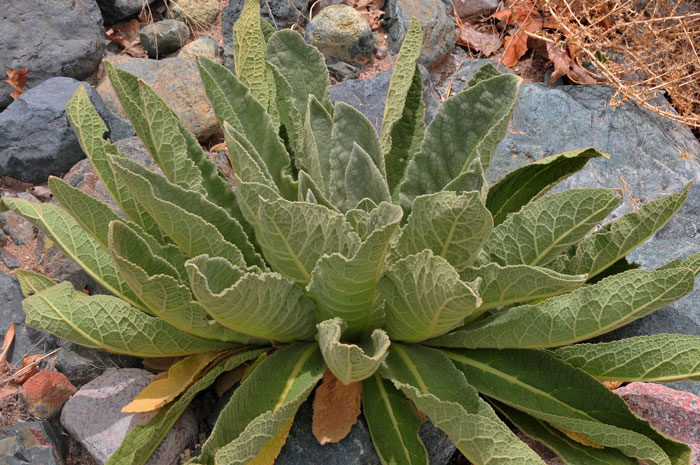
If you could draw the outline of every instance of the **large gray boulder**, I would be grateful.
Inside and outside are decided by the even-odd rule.
[[[10,94],[14,89],[4,81],[7,70],[28,68],[26,89],[32,88],[48,78],[59,76],[66,76],[78,79],[86,78],[96,70],[105,52],[103,21],[95,0],[45,0],[17,1],[12,0],[3,2],[0,14],[0,83],[0,111],[13,102]]]
[[[77,162],[85,156],[71,127],[65,113],[66,104],[78,87],[82,85],[87,89],[91,101],[99,113],[115,131],[106,135],[118,138],[132,134],[129,124],[111,113],[95,90],[87,84],[68,77],[59,77],[50,79],[24,93],[5,110],[0,115],[0,159],[0,174],[32,183],[44,183],[50,175],[63,175]]]

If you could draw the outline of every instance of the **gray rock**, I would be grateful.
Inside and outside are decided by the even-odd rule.
[[[119,446],[126,435],[134,426],[144,424],[154,415],[150,413],[124,413],[120,410],[132,400],[146,385],[150,384],[152,374],[146,370],[127,368],[128,369],[109,370],[99,377],[83,386],[64,406],[61,415],[61,425],[85,448],[99,464],[103,465]],[[179,419],[146,464],[151,465],[171,465],[176,462],[180,453],[197,438],[198,430],[197,423],[192,411],[188,409]]]
[[[151,58],[158,58],[173,52],[179,49],[186,43],[190,36],[190,31],[186,24],[181,21],[171,19],[168,19],[149,24],[143,27],[140,32],[140,36],[141,44]]]
[[[7,70],[28,68],[27,82],[25,91],[52,77],[67,76],[79,79],[86,78],[96,70],[104,54],[104,31],[101,14],[94,0],[34,0],[30,2],[24,1],[3,1],[0,16],[0,73],[0,111],[13,102],[10,93],[14,89],[4,81]]]
[[[0,259],[8,269],[15,269],[21,266],[15,255],[14,255],[8,250],[2,250],[0,253]]]
[[[412,17],[416,17],[422,26],[423,34],[423,44],[420,56],[418,60],[421,65],[428,66],[443,57],[453,49],[456,43],[457,36],[453,20],[448,14],[441,0],[386,0],[383,9],[386,13],[385,26],[389,34],[389,48],[395,55],[399,51],[406,33],[411,23]]]
[[[219,0],[171,0],[169,7],[172,17],[183,21],[192,27],[192,30],[201,29],[214,22],[219,14]]]
[[[146,0],[96,0],[101,11],[105,22],[110,24],[137,14],[145,7]],[[156,0],[148,0],[149,4],[154,3]]]
[[[700,179],[700,144],[687,127],[672,122],[629,102],[614,108],[607,103],[613,92],[608,86],[561,86],[549,88],[541,84],[526,84],[521,86],[519,97],[506,138],[498,146],[491,166],[486,174],[488,182],[492,183],[519,166],[564,151],[591,146],[612,156],[609,160],[602,158],[590,161],[583,170],[560,184],[556,189],[561,190],[577,187],[622,187],[621,176],[626,183],[632,197],[644,203],[681,190],[688,181]],[[696,236],[700,222],[697,215],[700,202],[700,190],[693,188],[687,203],[659,235],[665,238]],[[613,213],[616,217],[630,211],[635,205],[628,199]]]
[[[62,442],[59,434],[48,421],[33,421],[0,427],[0,463],[7,465],[63,465],[61,449]]]
[[[127,368],[141,368],[141,359],[124,355],[115,354],[81,346],[71,342],[67,342],[60,348],[55,361],[56,370],[64,374],[70,381],[74,385],[79,387],[92,380],[103,373],[108,369]]]
[[[15,326],[15,338],[7,359],[13,367],[20,365],[25,355],[40,353],[47,353],[58,347],[60,340],[49,333],[26,326],[25,321],[26,316],[21,305],[23,298],[19,284],[16,277],[0,272],[0,340],[13,322]]]
[[[0,224],[4,223],[7,224],[3,228],[7,234],[11,237],[14,243],[18,245],[23,245],[30,241],[35,237],[36,233],[35,227],[27,219],[12,211],[7,211],[9,212],[0,213]]]
[[[198,56],[202,56],[221,63],[221,60],[218,55],[218,47],[216,42],[209,37],[205,36],[197,39],[187,44],[178,52],[177,57],[180,58],[190,59],[194,60]]]
[[[452,12],[453,7],[453,3],[458,15],[462,18],[464,18],[491,13],[499,7],[499,0],[442,0],[449,12]]]
[[[196,63],[192,59],[176,58],[168,58],[160,60],[134,58],[121,55],[106,58],[116,67],[136,75],[153,88],[153,89],[175,113],[187,128],[199,139],[205,139],[212,135],[219,129],[219,125],[211,105],[206,95]],[[121,117],[126,119],[126,114],[118,100],[116,95],[108,79],[104,79],[97,85],[97,90],[107,106]]]
[[[74,164],[85,156],[71,127],[65,114],[65,105],[80,85],[87,89],[91,101],[105,120],[112,118],[109,111],[96,91],[87,84],[68,77],[59,77],[47,80],[23,94],[0,114],[0,125],[3,129],[0,133],[0,174],[34,183],[44,183],[50,175],[61,175],[67,172]]]
[[[375,48],[372,32],[366,20],[357,10],[347,5],[331,5],[320,11],[309,23],[306,29],[305,40],[318,48],[327,60],[331,59],[355,62],[368,59],[374,54]]]
[[[387,70],[372,78],[357,80],[347,80],[331,86],[330,91],[331,98],[334,103],[340,101],[350,104],[362,112],[374,125],[380,132],[386,98],[391,78],[391,70]],[[423,86],[423,97],[426,108],[426,124],[433,119],[439,103],[436,96],[427,70],[421,66],[421,71]]]

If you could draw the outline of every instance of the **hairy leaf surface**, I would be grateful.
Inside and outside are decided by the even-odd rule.
[[[234,23],[233,32],[233,39],[235,66],[239,79],[250,89],[253,96],[265,108],[269,107],[270,91],[267,78],[266,45],[265,39],[260,22],[260,6],[257,1],[246,0],[243,4],[239,20]]]
[[[690,268],[675,268],[670,270],[648,271],[638,270],[630,271],[607,278],[594,285],[580,288],[568,294],[550,298],[534,305],[524,305],[495,314],[430,342],[434,345],[471,348],[542,348],[562,346],[604,334],[663,307],[679,299],[692,290],[695,276]]]
[[[657,334],[659,335],[633,337],[613,342],[592,344],[580,344],[559,348],[553,351],[554,355],[600,380],[659,382],[668,382],[680,380],[691,380],[700,381],[700,338],[696,336],[675,334]]]
[[[427,250],[418,254],[409,256],[399,261],[390,268],[379,281],[378,288],[385,301],[386,321],[386,329],[392,339],[408,342],[418,342],[444,334],[460,325],[481,304],[481,300],[470,285],[461,281],[457,272],[443,258],[434,256],[431,251]]]
[[[493,215],[495,226],[506,220],[509,213],[517,212],[520,208],[544,194],[556,184],[582,169],[589,160],[606,155],[592,148],[588,148],[565,152],[547,157],[512,171],[489,189],[486,206]]]
[[[383,201],[390,202],[391,197],[385,177],[381,173],[365,150],[356,143],[354,143],[346,168],[344,184],[346,189],[348,206],[354,206],[362,200],[366,198],[370,199],[377,204]]]
[[[314,329],[314,310],[312,302],[302,294],[302,290],[291,280],[277,273],[242,273],[225,260],[201,256],[188,261],[187,265],[192,290],[196,298],[213,318],[221,324],[238,332],[263,339],[287,342],[298,340],[307,340],[313,337]]]
[[[492,231],[492,222],[490,213],[484,206],[478,192],[459,194],[452,192],[441,192],[417,197],[407,223],[403,229],[397,245],[397,251],[403,256],[414,254],[426,249],[432,250],[435,255],[444,258],[457,269],[470,265]]]
[[[308,396],[325,371],[325,365],[317,345],[298,343],[286,347],[265,358],[235,392],[231,400],[222,411],[217,424],[207,442],[203,445],[201,455],[191,460],[188,464],[211,464],[216,456],[217,463],[236,464],[244,464],[255,457],[266,442],[273,438],[284,424],[294,416],[299,406]]]
[[[620,200],[610,189],[572,189],[542,198],[529,204],[496,227],[484,245],[480,258],[483,263],[494,262],[504,266],[521,264],[543,266],[553,260],[566,249],[577,243],[597,224],[616,208]]]
[[[466,379],[441,352],[424,347],[393,344],[387,359],[380,369],[382,376],[389,379],[413,401],[419,410],[428,415],[435,426],[443,430],[467,459],[476,464],[505,465],[543,465],[542,461],[530,448],[520,441],[496,415],[489,405],[480,398],[476,390],[468,384]]]
[[[56,285],[54,281],[44,275],[27,270],[21,269],[16,269],[16,276],[19,282],[23,295],[26,297],[42,291]]]
[[[320,348],[327,365],[336,377],[345,384],[361,381],[371,376],[386,357],[390,342],[389,337],[383,329],[375,329],[372,333],[369,341],[356,345],[341,342],[341,335],[348,326],[341,318],[336,317],[322,322],[317,325],[318,330],[317,337]]]
[[[106,349],[113,352],[143,357],[159,357],[178,356],[214,350],[229,350],[234,344],[208,340],[189,335],[168,324],[159,318],[150,316],[130,306],[119,298],[104,295],[88,296],[81,292],[75,291],[69,282],[63,282],[55,286],[44,290],[26,299],[23,304],[27,317],[27,323],[35,327],[39,327],[62,338],[71,340],[88,347]]]
[[[418,433],[422,421],[412,405],[406,401],[405,395],[396,389],[391,382],[383,378],[376,372],[372,377],[365,379],[362,386],[362,398],[363,412],[369,428],[374,446],[382,464],[429,465],[426,449]]]

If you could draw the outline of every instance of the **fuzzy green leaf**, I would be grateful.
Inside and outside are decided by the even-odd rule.
[[[417,197],[410,215],[397,244],[397,251],[403,256],[417,253],[425,249],[431,249],[436,256],[444,258],[457,269],[471,265],[478,252],[492,231],[492,221],[490,213],[484,206],[477,191],[460,194],[452,192],[441,192]]]
[[[173,403],[160,409],[156,415],[145,425],[138,425],[129,431],[117,450],[110,456],[105,465],[144,465],[151,456],[196,395],[213,384],[222,373],[232,370],[243,363],[256,357],[262,353],[262,349],[253,349],[240,352],[236,352],[214,367],[198,380]]]
[[[635,416],[623,400],[589,375],[575,368],[544,351],[528,350],[453,350],[445,353],[475,388],[484,394],[536,417],[554,424],[567,431],[581,434],[587,439],[600,445],[618,449],[626,455],[643,460],[650,464],[687,464],[690,456],[690,448],[684,444],[668,439],[653,429],[648,422]]]
[[[197,299],[212,317],[221,324],[238,332],[257,338],[285,342],[291,342],[297,340],[307,340],[313,337],[314,308],[312,302],[302,294],[301,289],[291,280],[277,273],[251,273],[243,274],[226,260],[201,256],[187,262],[191,289]]]
[[[344,212],[355,205],[347,205],[347,195],[345,182],[347,168],[355,144],[359,145],[370,157],[381,174],[385,177],[385,168],[384,161],[377,132],[371,122],[360,111],[340,101],[335,107],[331,136],[329,190],[329,199]]]
[[[489,189],[486,206],[494,217],[494,224],[498,225],[505,221],[508,214],[516,212],[525,205],[541,196],[556,184],[582,169],[589,160],[606,155],[592,148],[586,148],[553,155],[524,166],[509,173]]]
[[[303,170],[299,170],[298,175],[299,195],[298,197],[300,201],[305,201],[310,194],[315,199],[313,203],[317,203],[335,211],[337,210],[325,197],[325,196],[312,177]]]
[[[75,290],[69,282],[63,282],[55,286],[44,290],[24,300],[23,304],[28,324],[87,347],[107,349],[112,352],[142,357],[163,357],[178,356],[215,350],[227,350],[237,345],[199,338],[180,331],[159,318],[150,316],[130,306],[124,301],[115,297],[103,295],[90,296]]]
[[[683,193],[673,194],[646,204],[636,211],[627,214],[615,221],[608,223],[600,230],[580,242],[577,246],[572,256],[559,258],[554,264],[555,270],[570,274],[588,274],[592,277],[603,271],[621,259],[663,227],[680,208],[689,194],[690,184],[688,184]]]
[[[675,268],[668,270],[650,271],[634,270],[609,277],[595,284],[577,289],[570,293],[548,299],[534,305],[524,305],[487,317],[464,328],[430,342],[433,345],[472,348],[538,348],[555,347],[570,344],[604,334],[666,306],[692,291],[695,277],[690,268]]]
[[[342,215],[325,207],[305,202],[290,202],[283,199],[267,200],[260,197],[261,191],[259,184],[241,182],[238,186],[240,200],[247,219],[254,226],[257,240],[266,259],[275,270],[293,279],[299,284],[305,286],[311,280],[311,272],[320,257],[336,252],[348,257],[352,256],[360,245],[360,239]],[[220,255],[212,252],[213,256]]]
[[[226,342],[247,343],[256,342],[252,339],[242,334],[234,332],[212,320],[203,308],[194,299],[189,288],[180,281],[181,277],[172,266],[152,253],[149,246],[137,233],[124,223],[115,221],[110,224],[110,251],[121,274],[135,293],[155,315],[182,331],[203,338]]]
[[[369,237],[364,241],[355,255],[350,260],[337,252],[320,259],[313,270],[312,279],[307,290],[316,303],[319,314],[319,321],[336,316],[341,317],[348,325],[347,336],[352,338],[364,333],[368,335],[372,329],[380,327],[384,323],[381,301],[377,288],[377,284],[384,269],[384,262],[389,250],[392,238],[400,223],[402,211],[399,207],[388,203],[383,203],[371,214],[367,214],[366,222],[372,226],[365,224],[364,229]]]
[[[368,198],[377,204],[383,201],[391,202],[391,197],[385,177],[381,173],[365,150],[356,143],[354,143],[346,168],[344,183],[347,195],[347,206],[354,206],[362,200]]]
[[[381,329],[376,329],[372,332],[370,340],[359,345],[340,342],[341,334],[347,329],[347,324],[339,317],[321,322],[317,326],[318,330],[317,337],[319,346],[328,367],[339,380],[346,385],[369,378],[377,369],[386,356],[390,345],[389,336]]]
[[[164,177],[149,171],[129,160],[114,158],[114,168],[148,212],[175,243],[190,257],[205,254],[222,256],[232,263],[242,267],[246,266],[245,258],[240,249],[231,241],[235,241],[240,244],[247,242],[240,225],[223,211],[193,191],[186,191],[168,182]],[[202,217],[216,218],[219,229]],[[248,257],[257,255],[248,242]],[[219,228],[227,232],[226,238]],[[252,263],[261,263],[260,258]]]
[[[459,271],[461,279],[466,282],[481,278],[479,294],[483,302],[479,308],[480,312],[494,308],[525,302],[529,302],[569,292],[583,285],[587,279],[587,275],[568,275],[557,273],[545,268],[522,265],[514,265],[503,267],[495,263],[478,267],[468,267]]]
[[[400,201],[403,208],[409,211],[416,196],[440,191],[469,167],[473,160],[480,159],[483,169],[487,169],[497,145],[505,135],[506,129],[517,98],[518,78],[511,75],[505,75],[485,80],[447,100],[439,108],[433,120],[427,129],[420,150],[409,162],[405,180],[400,187]]]
[[[304,145],[303,158],[299,159],[301,164],[323,190],[327,197],[330,191],[331,153],[331,138],[333,123],[332,116],[314,96],[310,94],[308,101],[304,123]]]
[[[451,440],[469,461],[479,465],[543,465],[543,461],[528,447],[518,439],[496,415],[488,404],[479,397],[477,391],[467,383],[466,379],[441,352],[424,347],[393,344],[391,350],[380,370],[381,375],[390,380],[412,400],[418,409],[428,415],[432,423],[446,433]]]
[[[137,308],[148,311],[147,306],[139,300],[119,273],[107,250],[95,239],[91,235],[84,231],[78,222],[65,210],[53,204],[47,203],[36,203],[17,198],[3,198],[2,202],[8,208],[24,217],[45,234],[52,239],[62,252],[72,259],[103,287],[112,293],[122,298]]]
[[[293,418],[299,406],[308,396],[325,371],[325,364],[316,344],[292,344],[265,358],[235,392],[233,396],[221,413],[215,429],[203,446],[201,455],[191,460],[187,465],[211,465],[223,463],[230,465],[243,465],[255,457],[262,446],[276,434],[283,424]]]
[[[250,142],[266,165],[270,174],[285,198],[296,199],[296,188],[288,173],[290,166],[290,158],[277,132],[277,128],[266,111],[265,107],[252,96],[248,88],[240,81],[225,67],[205,58],[200,57],[198,61],[201,76],[207,95],[212,103],[215,113],[222,126],[226,122],[246,137]]]
[[[56,285],[54,281],[44,275],[27,270],[21,269],[16,269],[16,276],[19,282],[23,295],[26,297],[42,291]]]
[[[529,204],[495,228],[485,244],[479,258],[481,263],[495,262],[503,266],[524,264],[544,266],[568,248],[577,243],[596,225],[615,209],[620,200],[610,189],[572,189],[542,198]]]
[[[381,296],[385,299],[386,325],[387,330],[392,339],[408,342],[418,342],[441,335],[461,325],[465,319],[481,305],[481,300],[471,286],[461,281],[457,272],[443,258],[434,256],[429,249],[418,254],[409,256],[399,261],[390,268],[380,280],[378,286]]]
[[[383,379],[377,373],[363,381],[362,390],[362,397],[363,413],[367,422],[376,451],[383,465],[429,465],[427,451],[418,433],[422,421],[412,405],[405,401],[405,396],[388,381]]]
[[[472,87],[484,80],[489,79],[503,75],[492,63],[486,63],[477,70],[472,76],[467,83],[465,87],[468,88]]]
[[[272,36],[267,44],[267,58],[269,62],[276,66],[287,79],[292,88],[292,100],[295,108],[303,118],[306,113],[308,95],[314,95],[329,113],[334,112],[329,93],[330,81],[327,67],[323,56],[316,47],[307,44],[301,34],[295,31],[287,29],[279,31]]]
[[[555,452],[563,461],[567,465],[639,465],[638,460],[626,456],[617,450],[608,448],[599,449],[587,446],[571,439],[554,427],[546,422],[533,417],[523,412],[491,399],[491,403],[502,413],[521,431],[528,436],[542,443]]]
[[[303,151],[304,123],[304,118],[295,105],[292,88],[289,81],[280,71],[276,66],[268,63],[268,68],[273,77],[275,86],[275,106],[279,114],[281,127],[279,132],[284,131],[287,139],[285,142],[288,152],[294,155],[295,164],[299,167],[299,162],[298,155]]]
[[[245,182],[255,182],[264,184],[279,193],[279,190],[271,176],[264,161],[262,159],[257,151],[247,139],[244,135],[234,128],[225,120],[223,126],[224,133],[227,145],[227,153],[228,157],[236,176]]]
[[[245,0],[239,19],[233,25],[233,39],[235,67],[238,77],[251,91],[252,96],[265,108],[269,107],[270,91],[267,78],[266,45],[265,39],[260,21],[260,6],[258,0]]]
[[[700,381],[700,338],[696,336],[676,334],[660,334],[658,335],[634,337],[612,342],[592,344],[580,344],[559,348],[553,351],[557,357],[601,380],[659,382],[668,382],[680,380],[689,380]]]
[[[66,113],[72,127],[78,138],[80,144],[105,187],[120,208],[129,218],[162,243],[170,242],[167,237],[146,211],[136,200],[120,177],[115,174],[109,157],[124,157],[117,151],[117,147],[102,137],[109,130],[91,103],[85,89],[81,85],[69,101],[66,107]]]

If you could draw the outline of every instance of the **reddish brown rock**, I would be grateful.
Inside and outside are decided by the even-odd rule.
[[[38,373],[26,381],[19,392],[20,398],[26,407],[28,413],[37,418],[44,419],[50,419],[59,413],[65,403],[77,390],[71,383],[66,376],[58,372],[45,370]]]

